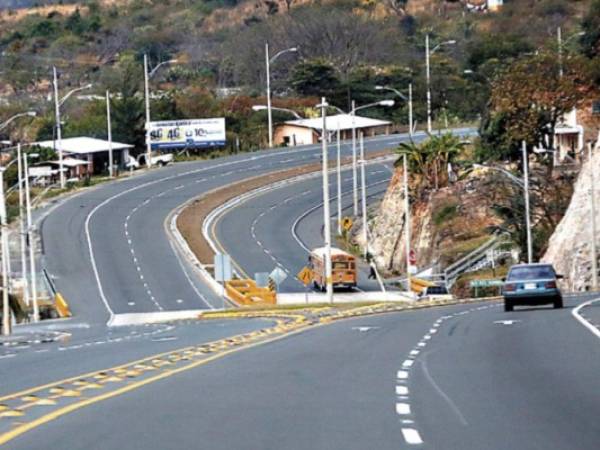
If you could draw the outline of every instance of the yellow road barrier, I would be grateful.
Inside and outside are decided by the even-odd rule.
[[[57,292],[55,296],[55,303],[56,309],[58,313],[61,318],[71,317],[72,315],[68,304],[64,298],[61,294]]]
[[[226,282],[226,291],[230,299],[241,305],[276,304],[276,292],[271,291],[270,289],[257,286],[254,280],[245,279],[247,280],[233,280]]]
[[[435,283],[425,280],[417,278],[412,278],[410,279],[411,285],[411,290],[416,293],[420,294],[422,292],[428,287],[436,286],[435,285]]]

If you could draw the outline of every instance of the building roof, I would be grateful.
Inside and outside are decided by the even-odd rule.
[[[339,115],[327,116],[326,121],[326,126],[329,131],[334,131],[338,129],[343,130],[348,130],[353,128],[353,116],[348,114],[337,114]],[[383,126],[392,124],[388,121],[387,121],[358,116],[354,116],[354,120],[355,128],[358,129]],[[318,130],[321,131],[323,122],[322,118],[313,118],[311,119],[302,119],[286,121],[285,124],[290,125]]]
[[[62,151],[65,152],[77,154],[88,154],[109,151],[109,142],[104,140],[86,137],[77,137],[71,138],[62,139],[61,142]],[[60,150],[58,146],[58,141],[49,140],[35,143],[42,147]],[[134,146],[112,141],[112,150],[120,150],[130,148]]]
[[[90,163],[89,161],[72,158],[64,158],[63,161],[63,166],[70,167],[89,165]],[[49,161],[50,164],[56,165],[60,165],[60,161]]]

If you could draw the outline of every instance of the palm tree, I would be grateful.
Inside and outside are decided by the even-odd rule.
[[[460,138],[450,133],[440,135],[429,135],[428,139],[422,143],[418,144],[413,141],[401,143],[396,151],[397,154],[402,155],[406,154],[410,165],[411,171],[417,178],[419,187],[439,189],[440,185],[444,186],[448,184],[448,164],[452,163],[464,148],[465,144],[461,142]],[[395,162],[396,168],[402,164],[402,157]]]

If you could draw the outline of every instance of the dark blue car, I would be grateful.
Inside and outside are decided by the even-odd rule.
[[[512,311],[515,305],[532,305],[551,304],[556,308],[563,308],[563,300],[562,295],[557,285],[557,280],[563,277],[556,274],[551,264],[539,264],[523,264],[515,265],[511,267],[503,285],[502,293],[504,298],[505,311]]]

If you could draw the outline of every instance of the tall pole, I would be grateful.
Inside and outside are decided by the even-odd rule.
[[[563,68],[563,59],[562,32],[561,27],[558,27],[557,30],[558,51],[559,69],[559,75],[562,79],[564,73]]]
[[[60,185],[61,189],[65,189],[65,177],[63,163],[62,134],[62,127],[60,113],[60,101],[58,95],[58,80],[57,71],[56,67],[53,67],[54,96],[55,104],[56,137],[58,145],[59,165],[59,171]]]
[[[0,216],[1,234],[2,256],[2,293],[3,313],[2,334],[7,337],[11,332],[11,314],[9,301],[8,280],[8,267],[7,263],[8,257],[7,221],[6,214],[6,208],[4,192],[4,168],[0,168]]]
[[[108,137],[109,155],[109,175],[111,179],[113,176],[113,156],[112,133],[111,119],[110,98],[110,94],[108,90],[106,92],[106,97],[107,119],[107,133]]]
[[[364,137],[362,131],[360,134],[360,153],[361,175],[361,198],[362,210],[363,228],[364,252],[364,256],[366,260],[368,257],[368,222],[367,213],[366,190],[366,172],[365,168],[366,164],[364,150]]]
[[[25,181],[25,192],[27,223],[27,234],[29,245],[30,268],[31,278],[31,284],[33,308],[33,322],[39,322],[39,311],[37,297],[37,280],[34,245],[32,231],[33,227],[31,213],[31,205],[29,181],[28,162],[28,154],[23,154],[24,173]]]
[[[326,111],[327,105],[326,100],[323,96],[320,106],[322,111],[322,134],[321,138],[322,142],[322,174],[323,180],[324,228],[324,240],[326,252],[325,257],[325,266],[327,301],[329,303],[333,303],[333,288],[331,254],[330,206],[329,201],[328,161],[327,135],[326,118]]]
[[[357,162],[356,139],[356,125],[355,121],[356,111],[355,101],[353,99],[351,104],[352,108],[351,110],[352,132],[352,160],[353,182],[353,214],[355,217],[358,216],[358,191]]]
[[[20,231],[21,264],[22,281],[23,289],[23,297],[26,305],[29,306],[30,302],[27,272],[27,258],[26,243],[25,210],[24,205],[23,182],[22,154],[20,142],[17,146],[18,185],[19,197],[19,209]]]
[[[410,83],[409,86],[409,99],[408,104],[409,112],[409,136],[412,137],[413,135],[413,98],[412,87],[412,83]]]
[[[268,43],[265,43],[265,50],[266,72],[266,93],[267,97],[268,129],[268,142],[269,148],[273,148],[273,127],[272,116],[271,99],[270,76],[270,65],[269,48]]]
[[[528,164],[528,158],[526,142],[523,140],[522,147],[523,166],[524,178],[524,192],[526,221],[527,243],[527,249],[528,263],[531,264],[533,260],[532,241],[530,209],[529,183]]]
[[[595,183],[593,159],[592,143],[588,144],[589,149],[590,171],[590,177],[591,187],[590,198],[591,220],[591,229],[592,233],[591,240],[591,258],[592,280],[592,287],[594,291],[598,291],[598,275],[597,252],[596,218],[595,193]]]
[[[431,98],[430,75],[430,61],[429,38],[429,33],[426,36],[426,73],[427,95],[427,127],[428,133],[432,133],[432,127],[431,106]]]
[[[406,256],[407,278],[407,288],[409,292],[411,289],[410,257],[411,249],[411,232],[410,228],[411,223],[409,191],[407,158],[406,154],[403,154],[403,177],[404,197],[405,219],[405,238]]]
[[[342,235],[342,190],[341,167],[341,142],[339,122],[338,121],[337,136],[337,220],[337,225],[338,235]]]
[[[144,54],[144,79],[145,101],[146,128],[146,164],[147,168],[151,168],[151,152],[150,129],[150,106],[149,83],[148,60],[147,54]]]

